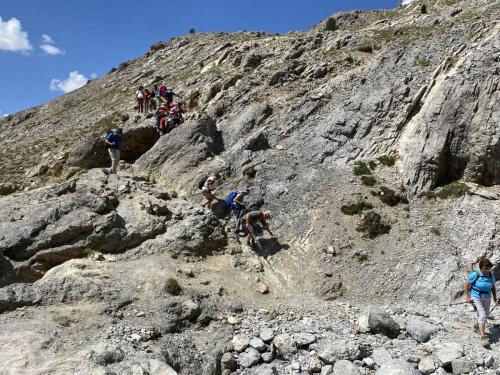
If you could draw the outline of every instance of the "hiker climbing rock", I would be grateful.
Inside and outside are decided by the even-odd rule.
[[[490,309],[491,297],[493,297],[493,301],[498,305],[495,286],[496,280],[491,270],[493,265],[489,259],[485,257],[482,257],[479,263],[479,268],[471,273],[465,281],[464,284],[464,292],[467,303],[472,303],[476,312],[477,322],[473,327],[478,330],[481,338],[481,344],[485,347],[489,347],[489,340],[486,334],[486,322],[491,311]]]
[[[229,192],[227,196],[225,201],[227,206],[229,207],[236,218],[236,230],[239,230],[242,222],[241,217],[241,212],[246,208],[246,204],[244,201],[245,197],[250,193],[250,188],[246,186],[246,188]]]
[[[271,218],[271,214],[269,211],[265,211],[255,210],[244,214],[242,218],[244,222],[245,226],[245,230],[247,233],[247,244],[253,246],[256,244],[256,232],[254,226],[260,222],[263,228],[272,236],[274,236],[269,227],[267,220]]]
[[[166,108],[163,104],[156,110],[155,114],[156,120],[156,127],[158,131],[161,135],[165,134],[166,125],[167,121],[168,113]]]
[[[142,86],[141,85],[137,91],[136,90],[137,109],[139,113],[143,113],[144,111],[144,99],[145,101],[144,92],[144,87]]]
[[[203,207],[207,206],[210,210],[211,209],[213,200],[217,199],[213,193],[212,192],[212,191],[217,183],[221,178],[221,176],[219,172],[217,172],[213,175],[208,177],[203,185],[201,189],[203,195],[207,200],[208,201],[203,204]]]
[[[117,128],[107,133],[105,140],[106,147],[108,150],[111,160],[112,164],[109,170],[109,174],[117,174],[118,165],[120,160],[120,149],[123,143],[122,135],[123,133],[122,128]]]
[[[144,102],[143,109],[145,113],[148,113],[150,109],[150,103],[152,98],[152,94],[147,88],[143,90]]]

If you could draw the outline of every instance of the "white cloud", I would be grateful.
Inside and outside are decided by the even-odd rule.
[[[64,51],[53,45],[47,44],[42,44],[40,47],[43,51],[49,55],[56,55],[65,54],[65,51]]]
[[[43,43],[48,44],[55,44],[55,42],[50,36],[46,34],[42,34],[42,39]]]
[[[77,71],[72,71],[74,72],[70,72],[68,78],[64,80],[56,79],[52,79],[48,88],[52,91],[61,91],[67,93],[77,89],[83,86],[87,83],[88,79],[82,74]]]
[[[412,3],[414,0],[403,0],[402,3],[404,5]]]
[[[19,20],[15,18],[11,18],[10,20],[3,22],[0,16],[0,50],[17,52],[26,53],[31,52],[33,48],[29,41],[28,37],[28,33],[22,30],[21,24]]]
[[[65,54],[65,51],[62,50],[56,46],[55,47],[55,42],[50,36],[46,34],[42,34],[42,40],[43,44],[39,46],[46,54],[51,55],[56,55]]]
[[[98,77],[97,73],[91,73],[91,75],[90,75],[92,79],[96,79]]]

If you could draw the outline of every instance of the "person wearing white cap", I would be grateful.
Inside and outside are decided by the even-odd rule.
[[[257,210],[246,213],[243,218],[245,225],[245,229],[248,234],[247,237],[247,244],[254,246],[256,242],[256,234],[253,225],[259,222],[261,223],[263,228],[272,236],[274,236],[269,227],[267,220],[271,218],[271,214],[270,211],[264,211]]]

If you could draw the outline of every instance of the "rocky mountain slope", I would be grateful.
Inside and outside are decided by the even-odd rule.
[[[308,31],[274,35],[258,32],[196,34],[154,44],[144,56],[121,64],[105,76],[44,105],[12,115],[0,123],[0,307],[1,337],[0,373],[13,374],[396,374],[494,373],[500,362],[497,326],[491,328],[492,351],[483,350],[471,328],[471,314],[464,305],[449,306],[460,298],[463,278],[482,254],[499,263],[497,230],[500,212],[497,165],[500,159],[497,130],[500,117],[500,1],[438,0],[414,3],[392,10],[336,14],[336,31],[325,31],[326,20]],[[217,196],[244,185],[251,186],[250,202],[273,212],[271,226],[277,237],[260,237],[261,249],[249,249],[233,231],[234,223],[220,201],[211,211],[202,208],[197,181],[217,169],[224,177]],[[166,81],[187,103],[186,122],[160,139],[154,128],[154,119],[135,115],[133,96],[137,86]],[[101,140],[106,131],[122,123],[126,139],[120,176],[108,176],[102,169],[110,164]]]

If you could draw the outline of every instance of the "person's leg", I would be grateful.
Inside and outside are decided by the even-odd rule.
[[[212,205],[213,202],[215,198],[211,192],[207,194],[208,204],[208,208],[211,209]]]
[[[479,328],[479,333],[482,339],[486,338],[485,330],[486,331],[485,327],[486,327],[487,316],[489,312],[489,300],[480,300],[482,299],[473,298],[473,302],[476,308],[476,312],[477,320]]]
[[[117,173],[119,165],[120,157],[120,151],[119,149],[115,149],[115,158],[116,162],[115,167],[115,173]]]
[[[203,196],[204,196],[207,201],[202,205],[203,207],[207,206],[210,202],[210,197],[209,199],[210,193],[207,191],[202,191]],[[209,207],[210,209],[210,206]]]
[[[111,168],[109,169],[109,173],[112,174],[116,173],[116,155],[115,157],[114,149],[110,148],[108,148],[108,152],[110,156],[111,160]]]

